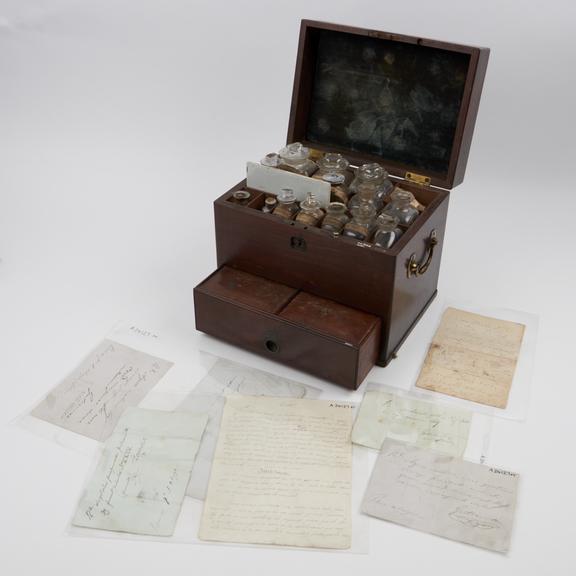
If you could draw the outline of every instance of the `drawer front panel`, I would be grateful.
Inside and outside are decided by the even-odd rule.
[[[366,324],[370,327],[361,341],[354,341],[354,334],[349,338],[337,338],[307,327],[304,322],[300,324],[263,310],[257,309],[211,292],[214,276],[220,274],[221,270],[197,287],[194,292],[196,324],[198,330],[260,355],[345,387],[355,389],[359,386],[375,363],[378,355],[380,334],[380,321],[376,318]],[[351,309],[351,314],[362,314]]]

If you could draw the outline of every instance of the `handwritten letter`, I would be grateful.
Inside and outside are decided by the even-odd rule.
[[[198,384],[193,390],[193,394],[208,395],[214,394],[226,396],[235,394],[251,396],[262,396],[308,398],[316,398],[320,394],[320,390],[290,379],[279,376],[245,365],[224,359],[219,359],[214,365],[209,372]]]
[[[201,500],[205,499],[224,404],[224,397],[232,395],[266,396],[304,398],[315,398],[320,394],[320,390],[289,379],[274,375],[248,366],[220,358],[207,374],[179,406],[178,410],[199,414],[207,413],[209,417],[208,422],[191,476],[187,491],[187,495]]]
[[[200,539],[222,541],[346,549],[351,545],[351,409],[349,405],[317,400],[231,396],[227,398],[199,534]]]
[[[457,459],[392,440],[386,440],[379,455],[362,504],[362,510],[367,514],[412,528],[499,552],[506,552],[509,547],[514,516],[518,481],[518,474]]]
[[[105,440],[112,432],[121,415],[127,407],[137,405],[154,385],[160,380],[171,367],[173,363],[146,354],[110,340],[104,340],[80,365],[73,373],[62,381],[31,413],[35,417],[99,441]]]
[[[396,395],[377,389],[368,389],[365,394],[353,429],[352,442],[379,450],[385,438],[398,439],[425,448],[429,448],[453,456],[462,456],[466,449],[472,414],[467,411]]]
[[[98,466],[81,499],[72,523],[77,526],[124,532],[162,536],[170,536],[174,531],[195,457],[206,422],[206,417],[177,412],[168,412],[131,408],[124,413],[113,433],[106,442]]]
[[[434,337],[416,385],[421,388],[432,390],[498,408],[506,408],[523,336],[525,325],[483,316],[452,308],[448,308],[444,313],[441,323]]]

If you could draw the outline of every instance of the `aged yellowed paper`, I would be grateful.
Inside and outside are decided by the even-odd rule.
[[[459,457],[463,455],[467,445],[472,415],[470,411],[399,395],[376,388],[368,388],[365,393],[353,428],[352,439],[354,443],[377,449],[379,449],[386,438],[390,438],[403,441],[446,454]]]
[[[230,396],[226,401],[199,533],[200,539],[205,540],[343,549],[351,546],[351,510],[352,446],[350,441],[352,410],[350,405],[320,400]]]
[[[465,311],[452,308],[447,308],[431,344],[416,386],[479,403],[499,408],[506,408],[524,332],[525,325],[475,314]]]
[[[387,439],[383,444],[366,491],[362,507],[364,513],[422,531],[499,552],[505,552],[509,549],[515,511],[519,478],[517,474],[501,469],[468,462],[400,442]]]
[[[319,389],[245,365],[225,359],[218,359],[208,373],[178,407],[178,410],[201,414],[208,414],[208,423],[205,430],[188,486],[186,494],[197,499],[205,499],[223,409],[225,396],[237,395],[305,398],[316,398],[320,393]]]

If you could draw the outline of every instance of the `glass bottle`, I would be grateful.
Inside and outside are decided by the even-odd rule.
[[[408,191],[400,189],[396,189],[390,201],[381,212],[396,218],[401,225],[408,226],[416,219],[419,214],[418,209],[413,206],[414,195]]]
[[[232,197],[232,201],[236,203],[241,205],[245,205],[249,202],[251,198],[251,194],[249,191],[245,190],[238,190],[233,193]]]
[[[347,214],[347,209],[345,204],[340,202],[331,202],[326,209],[326,215],[322,221],[321,228],[330,232],[336,235],[341,233],[342,229],[350,219]]]
[[[311,226],[318,226],[325,214],[321,207],[320,202],[315,198],[313,193],[308,193],[307,198],[300,203],[300,211],[296,217],[296,221]]]
[[[382,166],[377,163],[368,163],[361,166],[357,169],[355,178],[350,185],[349,194],[356,194],[359,190],[360,184],[365,184],[372,187],[376,202],[382,203],[386,196],[394,189],[394,185],[390,179],[387,171]]]
[[[267,213],[272,213],[276,207],[278,203],[278,201],[276,197],[272,196],[269,196],[265,198],[264,204],[262,208],[262,212]]]
[[[349,166],[349,162],[339,153],[326,153],[318,162],[318,171],[314,176],[331,184],[331,197],[332,201],[339,202],[346,204],[349,198],[347,178],[347,170]]]
[[[410,198],[411,204],[414,208],[418,209],[419,213],[423,211],[425,207],[416,199],[412,192],[404,189],[397,185],[394,190],[390,194],[388,201],[389,202],[399,197],[402,198]]]
[[[398,219],[387,214],[380,214],[376,220],[376,229],[373,240],[373,244],[381,248],[388,249],[395,243],[402,234],[402,230],[398,226]]]
[[[298,173],[303,175],[310,176],[316,172],[318,168],[317,164],[310,159],[310,150],[302,145],[299,141],[288,145],[281,149],[279,153],[280,160],[278,167],[282,169]]]
[[[384,204],[383,200],[377,196],[377,191],[373,185],[369,183],[362,182],[357,186],[357,191],[348,202],[348,208],[350,211],[364,201],[372,201],[377,211],[379,211],[383,208]]]
[[[351,210],[352,216],[352,220],[346,224],[342,233],[345,236],[353,238],[362,241],[369,241],[374,229],[374,224],[376,216],[376,209],[373,202],[370,200],[363,200]]]
[[[291,188],[285,188],[280,191],[277,198],[278,200],[278,205],[273,209],[273,214],[285,220],[289,221],[294,219],[299,210],[294,192]]]
[[[276,153],[269,153],[261,160],[261,164],[266,166],[273,167],[278,167],[278,166],[280,162],[280,158],[278,154]]]

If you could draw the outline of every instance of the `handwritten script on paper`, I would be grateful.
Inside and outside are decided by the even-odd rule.
[[[224,397],[234,395],[264,396],[306,398],[315,398],[320,394],[320,390],[289,379],[274,375],[248,366],[220,358],[205,376],[179,406],[178,410],[199,414],[207,413],[209,417],[207,425],[191,476],[187,491],[187,495],[201,500],[205,499],[224,405]]]
[[[348,405],[318,400],[230,396],[226,402],[199,534],[200,539],[235,542],[346,549],[351,546],[351,461],[352,453],[350,440],[352,408]]]
[[[85,436],[101,441],[105,440],[112,432],[121,415],[127,407],[137,405],[151,389],[166,373],[173,366],[171,362],[152,356],[110,340],[103,340],[89,356],[85,358],[75,371],[54,388],[46,398],[31,412],[33,416]]]
[[[463,455],[467,445],[472,415],[470,412],[446,406],[397,395],[382,390],[369,388],[365,393],[353,428],[352,441],[357,444],[379,449],[386,438],[401,440],[425,448],[429,448],[445,454],[459,457]]]
[[[172,536],[179,515],[190,473],[206,422],[206,417],[176,412],[166,412],[136,408],[129,408],[120,419],[113,433],[105,443],[103,453],[96,469],[79,503],[72,523],[77,526],[107,530],[162,536]]]
[[[206,376],[202,379],[194,389],[192,394],[207,395],[215,394],[227,396],[233,394],[253,396],[293,397],[298,398],[316,398],[320,393],[319,389],[273,374],[245,365],[224,359],[218,359]]]
[[[524,332],[525,325],[483,316],[449,307],[444,313],[441,323],[434,337],[419,377],[416,386],[479,403],[499,408],[506,408]]]
[[[517,495],[518,475],[510,472],[464,461],[393,440],[385,440],[372,474],[362,505],[362,511],[370,515],[416,529],[498,552],[506,552],[509,548]]]

